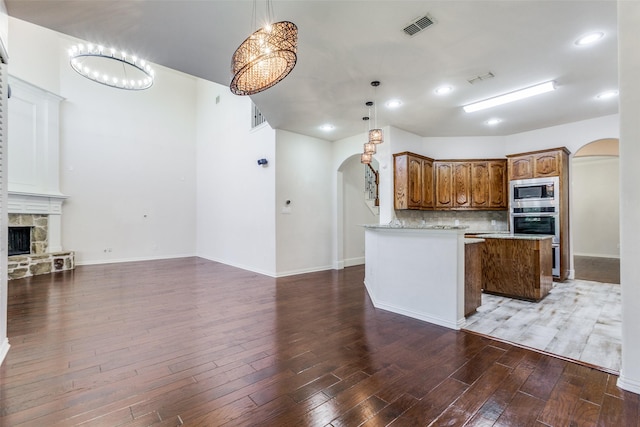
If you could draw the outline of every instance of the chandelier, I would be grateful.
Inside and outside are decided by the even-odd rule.
[[[287,21],[281,21],[273,24],[269,24],[257,30],[242,43],[233,54],[231,64],[231,69],[233,76],[230,86],[231,92],[237,95],[250,95],[258,93],[272,87],[286,77],[292,70],[296,64],[297,58],[297,43],[298,29],[294,23]]]
[[[149,88],[153,85],[155,72],[146,61],[128,53],[114,48],[109,48],[99,45],[81,43],[71,47],[68,52],[69,54],[71,67],[82,76],[101,84],[119,89],[132,90],[141,90]]]
[[[377,128],[377,100],[373,105],[374,107],[374,129],[369,129],[369,144],[379,144],[383,142],[383,133],[381,128]],[[370,85],[374,87],[374,93],[379,85],[380,85],[380,81],[372,81]]]

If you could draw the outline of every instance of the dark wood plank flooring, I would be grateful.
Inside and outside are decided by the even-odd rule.
[[[616,258],[588,257],[584,256],[574,256],[574,262],[575,278],[578,279],[594,281],[598,282],[618,284],[620,283],[620,260]]]
[[[248,426],[427,426],[640,426],[640,396],[617,389],[614,375],[462,331],[454,331],[373,308],[363,285],[363,266],[275,279],[197,258],[79,267],[74,271],[9,282],[9,336],[12,347],[0,371],[0,426]]]

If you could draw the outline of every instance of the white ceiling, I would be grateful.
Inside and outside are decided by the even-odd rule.
[[[424,136],[477,136],[504,135],[617,113],[617,97],[607,101],[594,99],[599,92],[617,88],[617,13],[615,0],[481,1],[413,1],[391,0],[383,1],[273,0],[275,21],[290,20],[299,28],[298,61],[292,73],[277,85],[252,97],[272,127],[326,139],[335,140],[365,132],[367,126],[361,119],[368,113],[364,103],[375,98],[378,105],[378,126],[390,125]],[[252,31],[253,1],[157,0],[130,1],[72,0],[5,0],[10,15],[87,41],[125,48],[152,62],[225,85],[231,81],[230,58],[237,47]],[[464,113],[462,105],[548,80],[556,80],[557,91],[480,112]],[[410,21],[427,13],[436,23],[412,38],[401,31]],[[581,35],[595,30],[605,32],[605,37],[595,45],[578,47],[573,43]],[[436,95],[433,90],[441,84],[453,85],[454,91],[446,97]],[[382,103],[391,98],[400,98],[404,105],[391,112]],[[495,78],[471,85],[467,79],[493,72]],[[265,0],[258,0],[256,4],[258,23],[265,14]],[[483,122],[492,117],[503,119],[498,126],[488,126]],[[323,123],[332,123],[335,128],[330,134],[319,129]],[[372,80],[382,81],[376,91],[369,85]]]

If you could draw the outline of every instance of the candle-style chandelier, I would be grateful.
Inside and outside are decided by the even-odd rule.
[[[84,77],[101,84],[119,89],[132,90],[145,90],[153,85],[155,73],[150,64],[135,55],[129,54],[125,51],[111,47],[107,48],[101,45],[80,43],[71,47],[68,52],[71,66],[75,71]]]
[[[231,70],[233,77],[230,86],[231,92],[237,95],[250,95],[258,93],[272,87],[286,77],[295,67],[297,59],[297,47],[298,29],[294,23],[287,21],[273,23],[271,1],[267,0],[267,18],[269,23],[253,33],[237,48],[232,57],[231,64]],[[255,19],[255,0],[254,1],[254,21]]]

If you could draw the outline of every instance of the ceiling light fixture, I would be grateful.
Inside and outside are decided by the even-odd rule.
[[[387,101],[385,105],[389,108],[393,109],[396,108],[400,107],[402,105],[402,101],[395,99]]]
[[[502,120],[497,118],[493,118],[486,121],[486,124],[491,126],[499,124]]]
[[[231,70],[233,76],[230,86],[231,92],[237,95],[252,95],[270,88],[285,78],[295,67],[297,59],[297,51],[298,29],[294,23],[287,21],[283,21],[263,26],[252,34],[237,48],[232,57]],[[272,16],[271,1],[267,0],[267,22],[273,22]]]
[[[596,96],[596,98],[601,100],[608,99],[615,97],[619,95],[619,91],[617,90],[610,90],[601,93]]]
[[[453,90],[454,89],[450,86],[442,86],[437,88],[436,88],[434,92],[438,95],[445,95],[451,93]]]
[[[588,45],[596,42],[604,37],[604,33],[602,32],[594,32],[585,35],[576,40],[575,43],[576,45],[581,46]]]
[[[377,128],[377,100],[373,103],[374,109],[374,129],[369,130],[369,136],[368,141],[369,143],[378,144],[383,143],[383,132],[381,128]],[[376,92],[378,87],[381,83],[378,81],[372,81],[370,85],[374,87],[374,92]],[[375,95],[374,98],[375,100]]]
[[[335,126],[331,124],[327,123],[320,126],[320,129],[324,131],[330,131],[335,129]]]
[[[98,83],[115,88],[129,90],[141,90],[149,88],[153,85],[155,73],[150,64],[134,55],[130,55],[125,51],[118,50],[114,48],[106,48],[100,45],[80,43],[71,47],[68,51],[71,67],[82,76]]]
[[[548,92],[552,91],[556,88],[554,81],[551,81],[512,92],[492,98],[470,104],[463,106],[464,111],[468,113],[478,111],[512,102]]]

